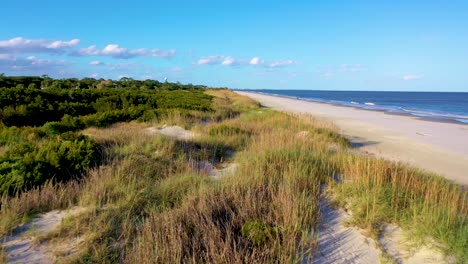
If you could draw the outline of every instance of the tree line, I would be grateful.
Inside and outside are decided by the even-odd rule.
[[[12,194],[41,185],[48,181],[61,182],[81,175],[87,168],[98,165],[101,159],[98,145],[91,139],[80,134],[79,130],[89,127],[105,127],[117,122],[154,119],[172,109],[184,111],[212,111],[211,104],[212,97],[204,93],[205,86],[174,83],[163,83],[153,80],[142,81],[124,78],[117,81],[86,78],[82,79],[53,79],[47,76],[9,77],[1,74],[0,84],[0,194]]]
[[[175,90],[188,90],[205,89],[209,87],[202,85],[185,84],[165,82],[160,82],[156,80],[146,79],[148,80],[138,80],[128,77],[123,77],[118,80],[106,79],[84,78],[80,79],[76,78],[54,79],[47,75],[37,76],[7,76],[4,74],[0,74],[0,87],[8,87],[10,88],[15,87],[22,88],[45,89],[94,89],[147,89],[152,90],[156,89]]]

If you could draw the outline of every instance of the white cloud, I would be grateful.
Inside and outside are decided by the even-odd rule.
[[[210,56],[206,57],[203,57],[199,59],[196,63],[196,64],[201,65],[210,65],[219,64],[223,62],[224,61],[224,57],[222,56]]]
[[[256,57],[252,58],[249,62],[250,65],[259,65],[263,63],[263,62],[259,57]]]
[[[267,61],[263,60],[258,57],[254,57],[250,60],[242,59],[237,59],[230,56],[222,56],[217,55],[213,56],[209,56],[200,58],[195,64],[200,65],[216,65],[231,66],[242,65],[249,66],[247,65],[260,67],[271,68],[284,67],[292,65],[297,64],[297,62],[292,60],[275,60]]]
[[[236,64],[236,62],[234,58],[230,57],[227,57],[223,60],[222,65],[228,66],[232,66]]]
[[[249,62],[250,65],[255,66],[260,66],[270,68],[284,67],[292,65],[297,64],[297,62],[292,60],[277,60],[267,61],[263,60],[258,57],[253,57]]]
[[[27,62],[22,65],[27,67],[30,66],[37,66],[39,67],[44,66],[48,67],[53,66],[65,66],[70,64],[70,63],[63,60],[55,60],[45,59],[39,58],[35,56],[30,56],[25,59],[27,60],[19,59],[14,61],[20,64],[22,62]]]
[[[166,50],[154,49],[150,50],[142,48],[138,49],[130,49],[121,47],[117,44],[109,44],[102,49],[98,49],[95,45],[90,46],[86,48],[82,48],[74,52],[70,55],[77,56],[106,56],[114,58],[127,59],[137,57],[150,57],[167,58],[171,58],[175,56],[177,51],[173,50]]]
[[[120,56],[123,54],[129,53],[129,50],[124,48],[119,47],[119,45],[115,44],[110,44],[108,45],[100,52],[104,55],[116,56]]]
[[[176,54],[176,50],[172,49],[171,50],[167,50],[153,49],[154,50],[150,50],[149,54],[151,55],[149,56],[160,58],[171,58],[175,56]]]
[[[75,46],[79,44],[80,42],[80,40],[78,39],[73,39],[69,41],[55,41],[46,46],[48,47],[47,48],[53,49],[57,49],[70,48]]]
[[[280,60],[278,61],[272,61],[267,64],[267,67],[275,68],[278,67],[284,67],[296,64],[298,63],[292,60]]]
[[[89,62],[90,65],[95,65],[95,66],[99,65],[103,65],[104,63],[100,61],[96,61],[98,60]]]
[[[402,76],[402,79],[405,81],[417,80],[422,78],[421,76],[415,75],[406,75]]]
[[[79,50],[72,53],[72,55],[79,56],[95,56],[99,55],[100,51],[96,48],[97,47],[93,45],[86,48],[79,49]]]
[[[58,73],[66,68],[72,64],[72,63],[62,60],[55,60],[39,58],[35,56],[22,57],[10,56],[5,56],[1,55],[0,58],[0,72],[20,72],[26,74],[31,74]]]
[[[20,37],[7,40],[0,40],[0,53],[12,54],[31,53],[62,54],[68,51],[80,43],[80,39],[73,39],[69,41],[65,41],[61,40],[54,41],[43,39],[27,39]]]

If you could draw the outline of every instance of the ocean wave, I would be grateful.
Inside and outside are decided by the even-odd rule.
[[[439,103],[441,107],[437,104],[431,105],[427,104],[420,104],[419,108],[424,110],[412,109],[410,99],[405,97],[397,98],[390,93],[387,93],[393,96],[393,101],[384,99],[379,102],[379,98],[354,97],[330,98],[322,97],[321,91],[315,93],[320,93],[314,97],[314,93],[315,92],[297,94],[293,93],[281,93],[274,91],[263,91],[259,93],[272,95],[321,103],[360,108],[366,110],[374,110],[392,113],[402,114],[420,117],[424,117],[444,120],[450,120],[461,123],[468,124],[468,118],[467,111],[458,109],[456,103],[453,107],[448,105],[451,101],[444,102],[444,104]],[[399,104],[403,102],[406,106]],[[454,108],[454,112],[449,111]],[[446,111],[442,110],[438,110],[441,109],[447,109]],[[381,95],[385,95],[383,91]],[[408,95],[414,96],[412,93]],[[358,92],[356,96],[360,95]]]
[[[458,119],[456,118],[455,120],[462,123],[468,124],[468,119]]]
[[[468,119],[468,116],[462,115],[450,114],[444,113],[440,113],[428,111],[415,110],[407,109],[400,107],[400,109],[411,114],[416,114],[430,117],[434,116],[435,117],[443,117],[453,119]]]

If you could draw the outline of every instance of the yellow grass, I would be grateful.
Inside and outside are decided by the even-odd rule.
[[[313,257],[316,247],[316,230],[320,222],[319,201],[322,186],[327,185],[327,191],[336,203],[353,211],[354,223],[377,237],[381,223],[394,222],[422,237],[430,236],[443,244],[448,253],[458,256],[461,261],[466,260],[466,243],[468,211],[466,193],[462,188],[443,179],[404,165],[351,152],[349,142],[338,134],[336,128],[329,122],[306,116],[293,116],[258,107],[256,102],[227,90],[213,90],[215,112],[183,114],[175,111],[151,123],[132,123],[118,124],[106,129],[89,128],[82,132],[91,137],[103,146],[104,165],[90,171],[83,181],[62,186],[49,186],[24,193],[18,197],[3,199],[0,214],[3,234],[21,222],[13,219],[25,217],[31,213],[78,204],[93,209],[65,224],[50,239],[81,235],[88,238],[79,255],[73,256],[75,262],[174,263],[290,263]],[[181,141],[156,134],[144,133],[147,127],[165,124],[195,129],[200,136],[188,141]],[[208,161],[219,167],[231,162],[238,165],[235,173],[220,180],[211,179],[198,165]]]

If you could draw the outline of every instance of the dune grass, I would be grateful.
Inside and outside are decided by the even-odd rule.
[[[316,231],[320,222],[319,199],[323,187],[336,204],[353,211],[353,224],[365,229],[371,236],[378,237],[383,223],[397,223],[423,241],[428,237],[436,241],[447,254],[455,255],[460,262],[468,261],[467,247],[468,223],[467,192],[460,187],[441,178],[405,165],[361,155],[351,151],[349,142],[337,133],[332,124],[307,116],[294,116],[262,108],[254,101],[226,90],[212,90],[214,113],[172,111],[150,123],[122,123],[106,128],[89,128],[81,132],[95,140],[104,150],[105,164],[89,171],[82,181],[59,185],[50,185],[26,192],[16,197],[3,198],[0,213],[0,233],[6,233],[35,213],[77,204],[91,209],[76,218],[64,222],[60,229],[49,235],[51,240],[69,237],[86,237],[80,253],[66,260],[73,263],[175,263],[295,263],[313,257],[317,246]],[[194,130],[200,136],[184,141],[145,132],[148,126],[177,125]],[[199,166],[200,162],[210,162],[216,168],[232,162],[237,164],[235,173],[218,180],[212,178]]]

